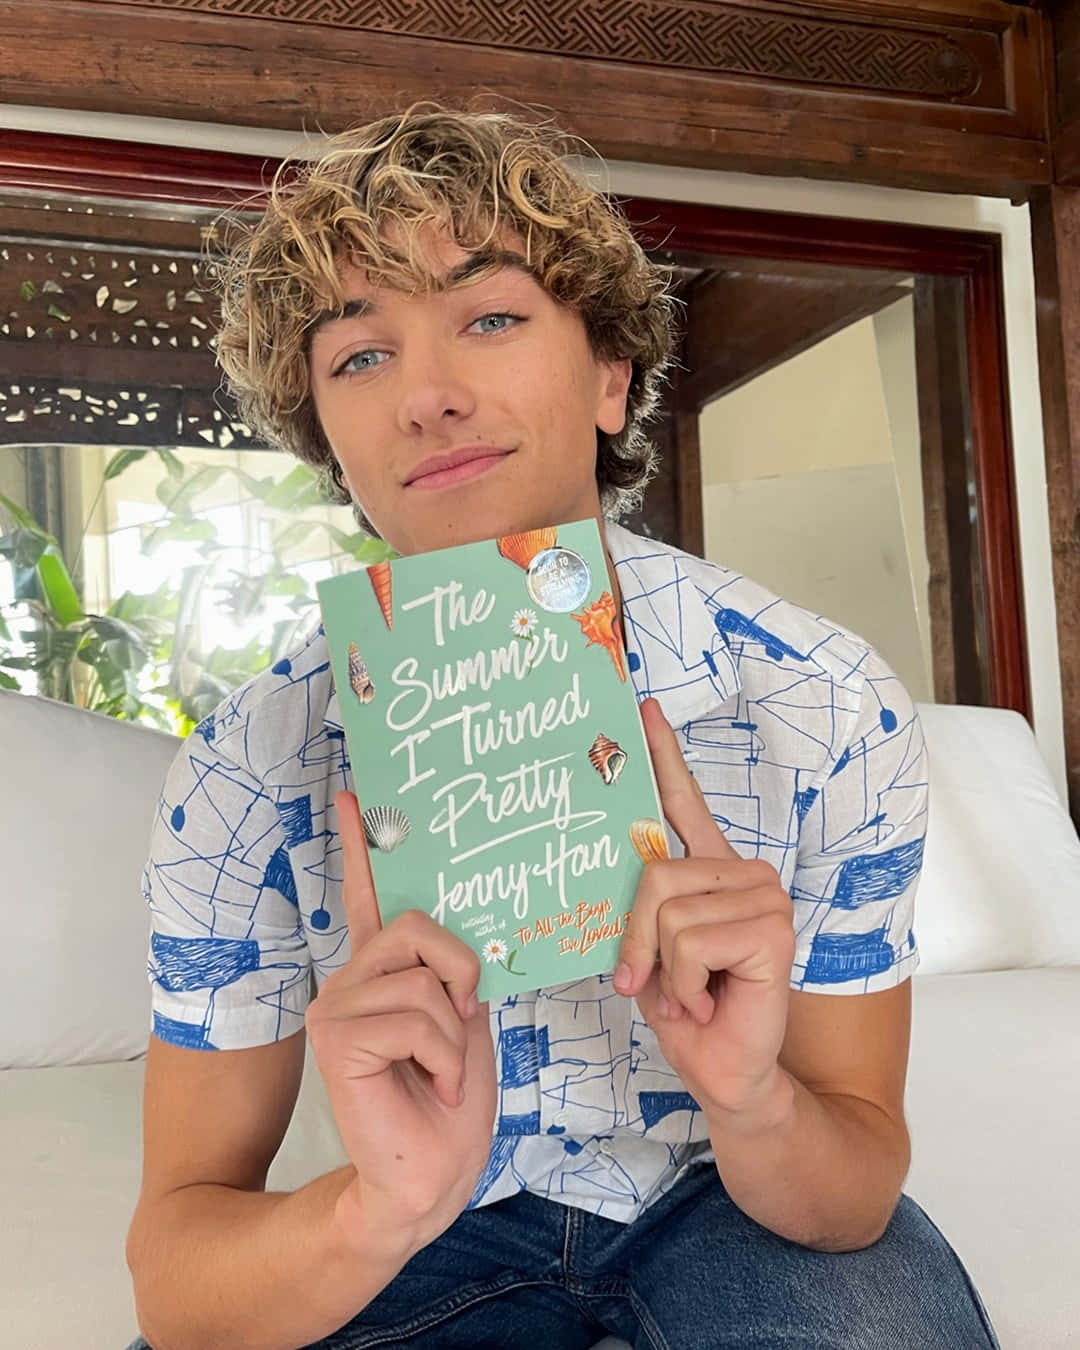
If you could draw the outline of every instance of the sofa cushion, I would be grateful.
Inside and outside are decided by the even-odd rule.
[[[0,775],[0,855],[3,859],[5,933],[0,949],[0,976],[9,1014],[0,1020],[0,1067],[30,1067],[126,1060],[145,1053],[151,1018],[147,963],[150,917],[140,890],[151,825],[165,773],[180,743],[176,737],[47,699],[0,691],[0,742],[5,770]]]
[[[922,704],[916,706],[924,729],[930,760],[929,818],[922,875],[916,900],[914,926],[922,974],[1080,964],[1080,839],[1062,803],[1027,722],[1017,713],[1000,709]]]

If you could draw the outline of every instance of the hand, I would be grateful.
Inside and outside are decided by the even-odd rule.
[[[465,1208],[489,1154],[496,1101],[494,1054],[486,1004],[476,1003],[480,960],[466,944],[419,910],[409,911],[382,928],[358,802],[351,792],[340,792],[335,799],[344,854],[343,898],[350,939],[350,960],[326,980],[304,1019],[342,1141],[357,1174],[338,1207],[345,1225],[370,1234],[374,1217],[379,1232],[400,1233],[417,1251],[445,1230]]]
[[[665,816],[686,849],[687,857],[646,864],[620,949],[615,985],[619,993],[635,997],[665,1056],[705,1112],[751,1116],[774,1103],[781,1074],[777,1061],[786,1029],[790,976],[794,955],[793,907],[775,869],[763,860],[742,860],[713,820],[702,791],[688,769],[675,736],[654,698],[643,701],[641,712]]]

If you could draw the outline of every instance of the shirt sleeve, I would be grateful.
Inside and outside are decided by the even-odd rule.
[[[796,951],[791,987],[834,994],[858,994],[891,988],[912,975],[919,964],[913,915],[925,841],[928,799],[928,763],[923,733],[914,705],[899,679],[876,652],[870,651],[863,665],[864,680],[849,731],[835,752],[828,775],[819,787],[803,794],[798,856],[790,892],[795,910]]]
[[[204,1050],[248,1048],[281,1040],[302,1029],[310,994],[311,958],[300,918],[285,836],[273,794],[250,769],[214,742],[210,717],[182,744],[166,778],[153,826],[148,860],[143,873],[143,893],[152,917],[147,974],[151,985],[152,1032],[164,1042]]]

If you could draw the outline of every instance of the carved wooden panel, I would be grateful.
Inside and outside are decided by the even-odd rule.
[[[996,0],[804,0],[50,0],[0,0],[0,83],[5,101],[289,129],[339,130],[425,99],[550,116],[609,158],[800,175],[1022,197],[1028,186],[1051,181],[1043,63],[1048,21],[1043,11]]]
[[[605,60],[630,62],[937,98],[967,98],[985,82],[1001,90],[1001,44],[981,33],[925,31],[899,23],[870,23],[793,13],[791,6],[769,5],[770,12],[735,3],[694,3],[686,0],[475,0],[135,0],[146,8],[175,9],[320,25]]]
[[[0,444],[81,442],[86,444],[247,446],[257,444],[220,386],[213,350],[217,308],[199,251],[200,227],[189,222],[124,220],[123,216],[83,211],[76,216],[85,232],[126,236],[143,241],[64,238],[60,211],[25,207],[0,210]],[[185,238],[187,246],[160,247],[160,237]],[[15,222],[38,227],[34,232],[13,233],[9,227]]]

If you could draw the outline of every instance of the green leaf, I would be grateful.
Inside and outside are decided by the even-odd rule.
[[[150,452],[146,450],[127,450],[119,453],[111,459],[107,466],[103,476],[104,481],[108,481],[117,477],[132,464],[141,460]]]
[[[42,528],[38,522],[26,511],[5,495],[0,494],[0,503],[10,514],[16,525],[51,542],[56,543],[55,538]]]
[[[0,614],[0,639],[11,641],[12,637],[10,630],[1,612]]]
[[[265,504],[275,509],[291,510],[298,506],[302,497],[309,492],[313,484],[317,485],[317,480],[313,472],[305,464],[298,464],[265,497]]]
[[[37,571],[44,598],[57,621],[64,627],[83,619],[84,615],[80,599],[58,548],[51,545],[38,558]]]
[[[60,319],[66,323],[71,323],[71,315],[60,309],[57,305],[50,303],[47,310],[48,316]]]
[[[172,451],[165,449],[160,449],[155,452],[161,460],[171,477],[176,478],[182,477],[184,473],[184,465],[180,458]]]
[[[25,280],[20,284],[19,295],[22,300],[28,302],[32,300],[38,291],[33,280]]]
[[[194,498],[214,484],[221,476],[229,471],[228,466],[199,465],[191,476],[185,479],[167,478],[156,487],[156,495],[166,508],[178,515],[190,515]]]
[[[311,532],[319,527],[319,522],[302,520],[292,522],[280,531],[275,531],[272,537],[272,547],[275,553],[282,554],[297,546],[307,538]]]
[[[151,531],[142,543],[142,552],[147,555],[154,553],[164,542],[208,542],[217,540],[217,529],[211,522],[182,517],[178,517]]]
[[[18,692],[21,690],[21,686],[15,678],[0,670],[0,689]]]

